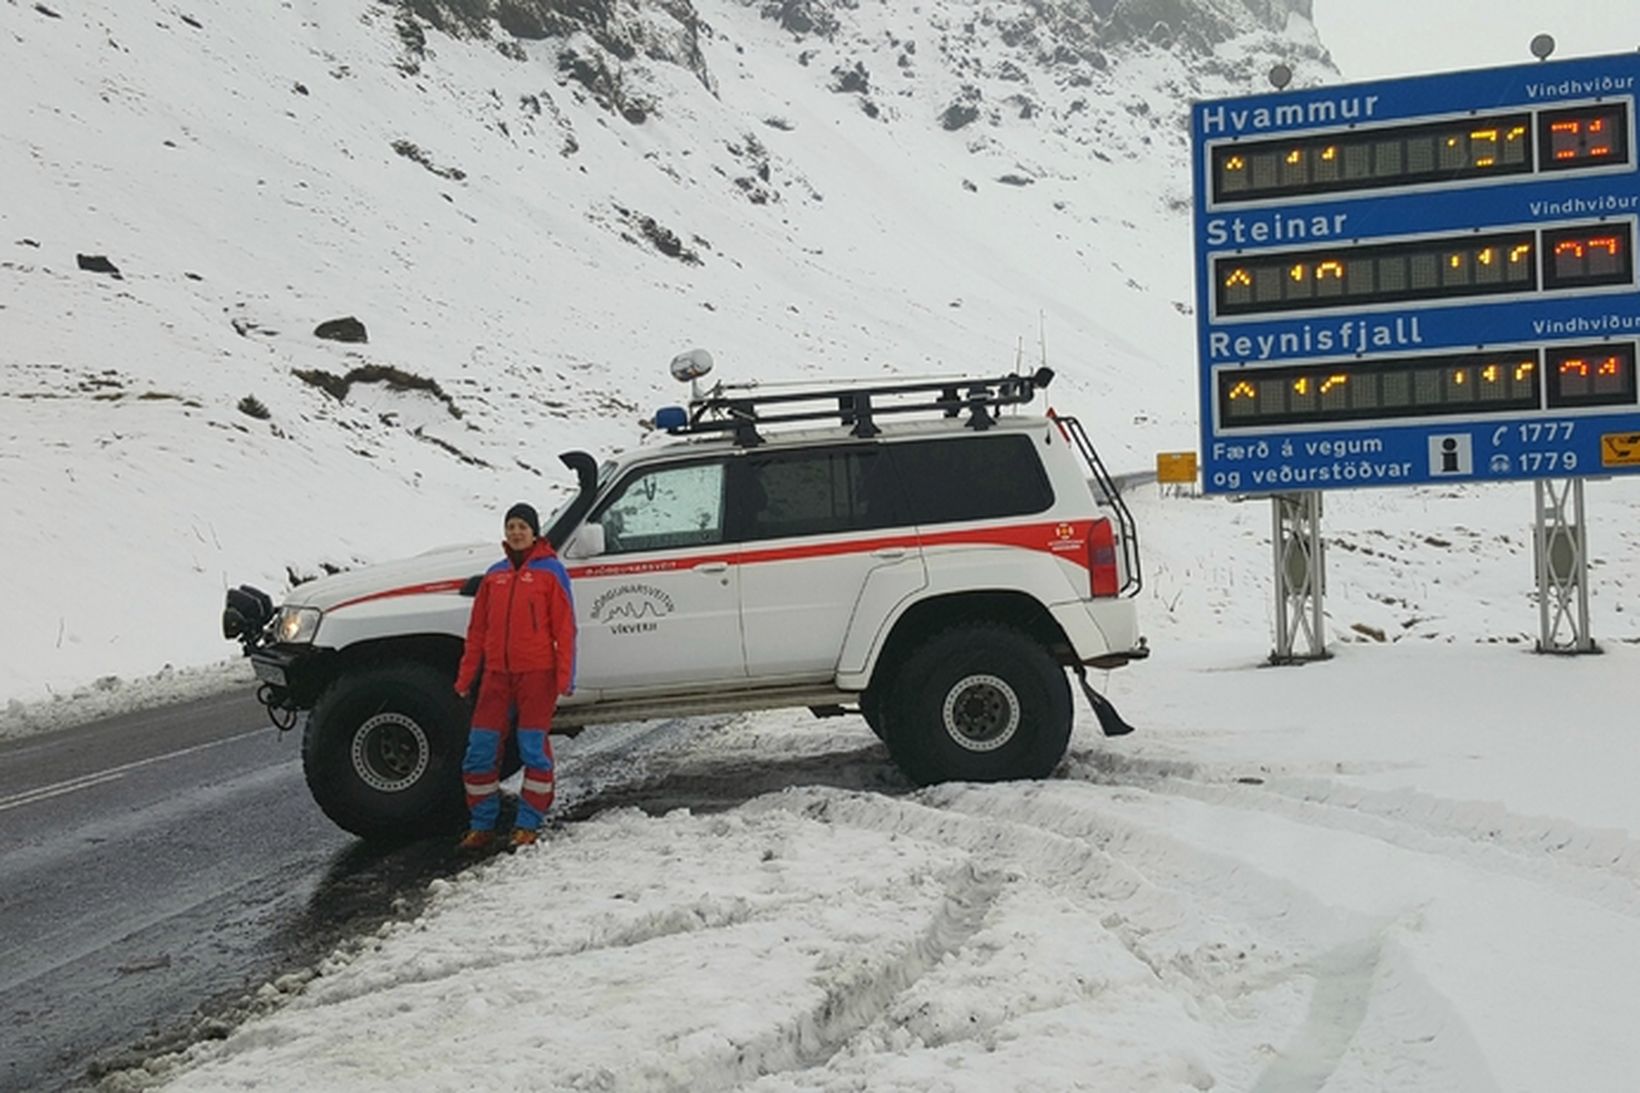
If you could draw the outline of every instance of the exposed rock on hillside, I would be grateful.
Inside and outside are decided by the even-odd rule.
[[[1200,53],[1209,52],[1216,45],[1243,34],[1256,31],[1278,32],[1283,29],[1290,13],[1310,19],[1313,0],[1116,0],[1109,7],[1108,18],[1101,37],[1107,45],[1147,40]]]
[[[559,40],[559,70],[584,85],[600,105],[639,124],[651,113],[652,105],[626,91],[625,67],[642,60],[673,65],[689,70],[707,89],[716,92],[700,46],[702,35],[710,33],[689,0],[392,0],[398,11],[399,34],[409,53],[418,58],[426,55],[427,41],[424,27],[458,38],[501,39],[505,42]],[[523,57],[522,49],[503,49],[508,56]]]
[[[314,331],[315,336],[322,339],[348,343],[368,343],[368,335],[365,325],[353,315],[324,321],[317,325]]]

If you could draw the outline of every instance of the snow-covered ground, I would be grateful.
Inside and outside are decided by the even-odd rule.
[[[1640,756],[1626,681],[1640,668],[1640,648],[1613,640],[1602,657],[1560,658],[1530,654],[1526,568],[1486,519],[1524,506],[1523,488],[1495,498],[1418,497],[1403,518],[1363,505],[1339,515],[1340,538],[1376,552],[1334,550],[1335,615],[1410,634],[1392,642],[1335,642],[1330,661],[1266,669],[1264,505],[1160,498],[1152,487],[1133,496],[1155,572],[1146,606],[1156,656],[1105,681],[1138,734],[1107,743],[1084,712],[1066,764],[1045,784],[908,789],[864,724],[791,714],[734,721],[675,742],[650,764],[649,812],[625,807],[555,831],[542,845],[442,881],[426,912],[263,992],[264,1013],[227,1038],[122,1077],[115,1087],[197,1091],[311,1089],[798,1090],[1449,1093],[1631,1090],[1640,1056],[1630,1032],[1640,1010]],[[704,815],[664,803],[725,795],[746,803]],[[1410,599],[1394,609],[1348,590],[1365,586]],[[1414,526],[1451,538],[1447,548],[1414,541]],[[560,777],[574,784],[573,749]]]
[[[557,39],[515,47],[429,34],[418,57],[386,4],[13,0],[0,6],[0,549],[8,579],[0,644],[0,734],[244,678],[215,631],[223,587],[249,581],[275,591],[321,571],[495,534],[496,513],[519,496],[550,506],[568,484],[553,454],[637,444],[636,420],[676,392],[663,367],[680,348],[709,347],[726,379],[1001,370],[1048,352],[1057,407],[1081,416],[1118,472],[1196,444],[1185,101],[1257,87],[1274,58],[1296,63],[1301,81],[1335,79],[1306,20],[1272,21],[1281,4],[1203,1],[1237,30],[1212,56],[1136,41],[1054,69],[1028,63],[1050,36],[1020,38],[1013,5],[796,5],[839,15],[837,33],[796,35],[735,0],[700,2],[705,80],[643,52],[622,67],[624,94],[653,110],[636,125],[563,76]],[[1141,608],[1155,656],[1102,682],[1139,734],[1105,743],[1085,716],[1061,776],[1040,785],[908,789],[863,724],[786,715],[729,721],[657,751],[653,801],[688,799],[690,785],[737,786],[744,803],[717,813],[617,810],[445,882],[425,913],[262,992],[265,1012],[229,1036],[109,1084],[189,1090],[557,1089],[632,1090],[1626,1091],[1640,1072],[1640,793],[1629,674],[1640,667],[1640,482],[1588,485],[1595,657],[1536,657],[1529,486],[1373,491],[1327,497],[1329,661],[1265,669],[1271,641],[1270,506],[1133,492],[1148,579]],[[683,55],[670,14],[635,4],[655,51]],[[347,314],[366,322],[368,344],[318,341],[314,325]],[[76,254],[106,255],[122,277],[78,270]],[[941,112],[972,101],[975,121],[947,131]],[[320,384],[372,366],[339,399]]]

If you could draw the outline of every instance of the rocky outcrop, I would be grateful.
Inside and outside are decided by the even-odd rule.
[[[349,316],[327,320],[318,324],[314,331],[315,336],[321,339],[348,343],[368,343],[368,335],[365,325],[355,317]]]
[[[428,49],[426,29],[459,38],[501,39],[515,46],[521,42],[560,42],[559,71],[579,83],[605,108],[639,124],[652,112],[653,104],[630,92],[625,67],[643,61],[675,65],[692,73],[708,90],[716,91],[699,43],[706,30],[691,0],[396,0],[400,38],[413,58],[424,57]],[[510,56],[523,56],[517,49],[504,51]]]

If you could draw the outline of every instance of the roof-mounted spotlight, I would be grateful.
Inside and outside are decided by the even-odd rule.
[[[706,375],[712,370],[713,362],[710,353],[703,349],[697,348],[679,354],[673,358],[670,367],[671,375],[680,382],[693,382]]]
[[[710,373],[713,367],[711,353],[698,347],[676,355],[670,363],[670,373],[676,381],[689,383],[691,387],[691,403],[699,401],[702,397],[699,380]],[[681,407],[661,407],[652,418],[654,427],[670,432],[675,432],[688,424],[688,411]]]

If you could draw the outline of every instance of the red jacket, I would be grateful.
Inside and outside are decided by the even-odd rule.
[[[481,670],[513,673],[553,671],[558,694],[569,694],[573,688],[576,628],[568,573],[545,538],[539,538],[529,552],[515,563],[511,555],[489,568],[481,583],[472,610],[456,684],[457,690],[467,694]]]

